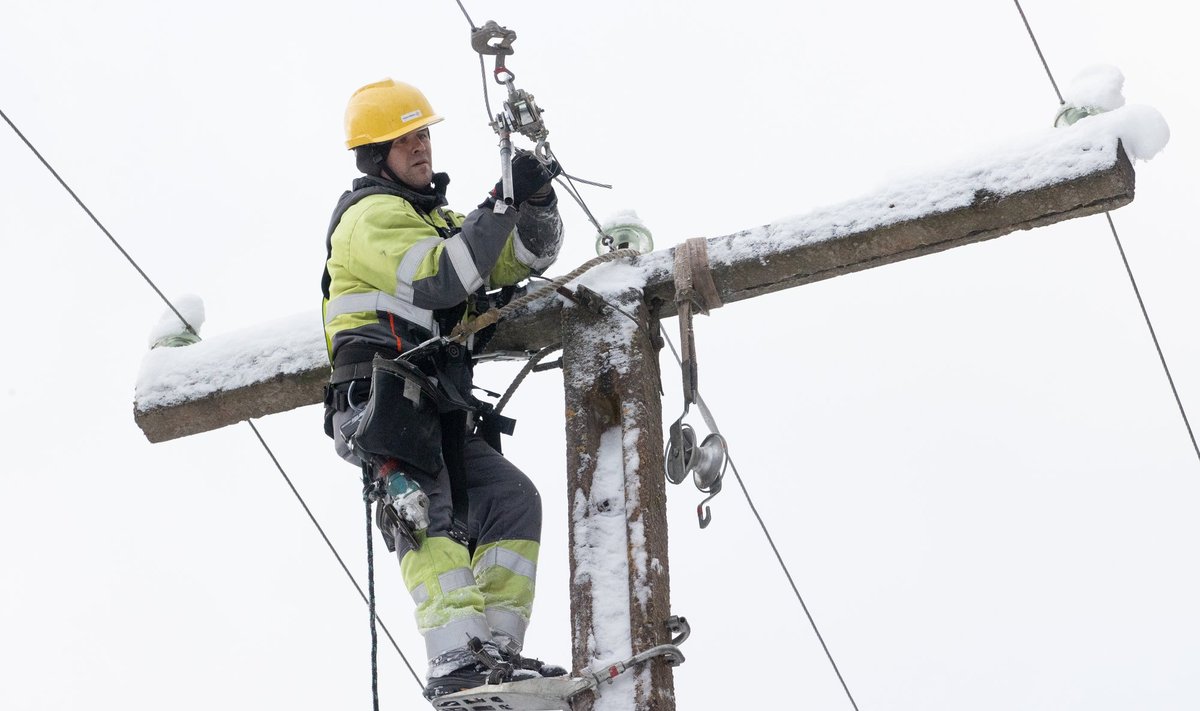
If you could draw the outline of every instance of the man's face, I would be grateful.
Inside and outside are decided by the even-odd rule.
[[[386,165],[402,183],[415,188],[424,188],[430,185],[433,176],[431,142],[428,128],[423,128],[394,140],[386,160]]]

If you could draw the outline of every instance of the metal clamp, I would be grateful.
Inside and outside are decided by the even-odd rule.
[[[589,669],[584,671],[583,676],[590,682],[595,682],[595,686],[605,682],[611,684],[615,678],[632,667],[658,657],[663,657],[670,667],[680,666],[686,660],[679,647],[690,635],[690,628],[685,617],[673,616],[664,622],[669,632],[674,636],[671,643],[654,646],[628,659],[604,665],[603,671],[593,672]]]

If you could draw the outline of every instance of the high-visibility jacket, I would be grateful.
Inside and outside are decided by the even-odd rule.
[[[454,325],[443,322],[449,312],[462,319],[462,306],[478,289],[513,285],[533,273],[540,273],[554,262],[561,244],[562,224],[554,203],[544,206],[530,204],[498,214],[486,207],[465,215],[445,209],[446,174],[435,174],[433,190],[423,193],[383,178],[363,176],[342,196],[330,225],[326,271],[323,281],[325,336],[332,363],[343,346],[353,343],[400,353]]]

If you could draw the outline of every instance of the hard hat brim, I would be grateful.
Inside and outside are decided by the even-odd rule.
[[[378,137],[374,137],[362,134],[355,136],[346,142],[347,150],[374,143],[382,143],[394,140],[408,134],[440,122],[444,120],[440,115],[434,114],[421,118],[398,129]]]

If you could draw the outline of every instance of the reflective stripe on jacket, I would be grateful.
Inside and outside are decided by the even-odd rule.
[[[358,343],[402,351],[438,332],[435,311],[461,306],[476,289],[512,285],[553,263],[561,243],[561,222],[554,204],[544,207],[530,205],[498,215],[489,209],[479,208],[465,216],[445,209],[444,188],[449,179],[438,173],[434,193],[420,193],[381,178],[361,177],[339,203],[329,237],[329,257],[326,265],[327,293],[323,305],[326,339],[331,358],[344,343]]]

